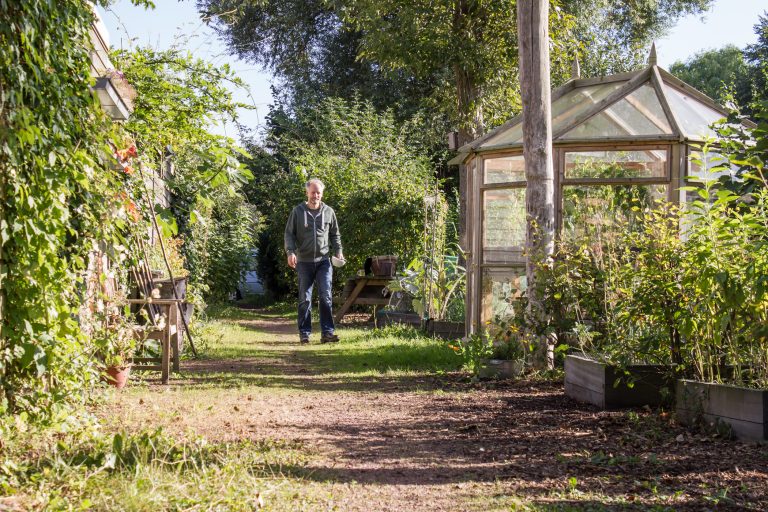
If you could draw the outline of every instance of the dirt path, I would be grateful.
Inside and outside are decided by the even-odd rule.
[[[298,346],[292,320],[259,318],[239,321],[240,327],[260,333],[261,339],[239,358],[187,362],[183,376],[166,389],[155,384],[125,395],[116,407],[126,424],[145,426],[159,423],[172,432],[194,432],[215,441],[276,439],[297,445],[309,455],[305,463],[282,466],[279,478],[296,487],[293,505],[283,492],[272,501],[273,510],[417,511],[509,510],[530,505],[546,510],[593,509],[647,509],[701,510],[708,507],[768,510],[768,459],[765,448],[685,432],[664,415],[647,412],[601,412],[565,399],[560,383],[526,381],[482,386],[472,385],[459,375],[335,373],[326,361],[344,346]]]

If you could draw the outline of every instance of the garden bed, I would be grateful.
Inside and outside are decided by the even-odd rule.
[[[748,440],[768,441],[768,389],[751,389],[731,385],[683,380],[678,380],[676,391],[676,413],[678,421],[688,426],[702,422],[718,427],[724,425],[736,438]]]
[[[418,314],[398,311],[381,310],[376,313],[376,322],[379,327],[384,327],[388,325],[394,325],[398,324],[409,325],[416,327],[420,327],[421,321]]]
[[[464,322],[437,321],[431,319],[427,321],[426,328],[428,334],[435,337],[439,337],[445,339],[457,339],[465,336],[465,326]]]
[[[603,409],[613,409],[625,407],[656,406],[663,404],[667,394],[675,390],[670,368],[662,365],[633,365],[626,368],[630,375],[626,375],[624,370],[580,355],[567,355],[565,362],[565,394],[578,401],[592,404]],[[632,386],[628,386],[628,381],[632,381]],[[620,378],[619,384],[615,385]]]

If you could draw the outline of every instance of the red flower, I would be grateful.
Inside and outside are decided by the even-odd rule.
[[[123,171],[127,174],[129,175],[133,175],[134,173],[134,168],[128,165],[123,167]]]
[[[136,205],[133,201],[128,201],[125,206],[128,213],[132,219],[136,222],[140,221],[141,216]]]
[[[127,150],[127,154],[132,157],[135,158],[138,156],[137,150],[135,145],[131,144]]]

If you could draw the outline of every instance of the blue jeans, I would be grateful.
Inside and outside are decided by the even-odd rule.
[[[331,284],[332,280],[332,267],[329,259],[325,259],[319,262],[298,262],[296,268],[298,275],[299,294],[298,311],[298,328],[301,336],[309,336],[312,329],[312,295],[315,282],[318,286],[321,331],[323,335],[334,334],[335,329],[332,308]]]

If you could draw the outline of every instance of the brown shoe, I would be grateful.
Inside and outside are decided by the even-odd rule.
[[[332,333],[330,334],[323,334],[321,338],[321,343],[334,343],[339,342],[339,337]]]

